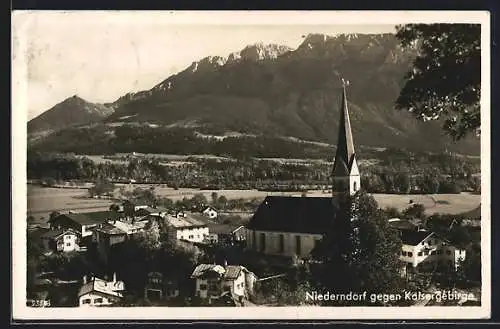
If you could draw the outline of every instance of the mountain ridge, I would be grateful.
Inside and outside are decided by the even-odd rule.
[[[479,149],[477,141],[469,140],[455,144],[441,132],[440,122],[421,123],[405,111],[396,111],[393,105],[404,82],[404,77],[416,53],[416,48],[402,49],[393,34],[342,34],[335,36],[308,34],[295,50],[285,46],[256,43],[226,57],[208,56],[194,62],[184,70],[167,78],[150,89],[124,95],[113,102],[101,105],[110,110],[97,120],[97,125],[144,125],[152,127],[191,127],[201,133],[221,133],[232,131],[245,134],[287,136],[320,142],[334,143],[340,100],[340,77],[351,81],[348,91],[348,101],[355,138],[360,144],[375,147],[414,147],[428,148],[433,151],[450,148],[467,153],[474,153]],[[54,145],[53,134],[38,140],[37,145],[47,139]],[[83,125],[96,122],[91,120]]]

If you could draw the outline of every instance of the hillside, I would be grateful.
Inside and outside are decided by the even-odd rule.
[[[353,131],[357,145],[373,147],[393,147],[438,152],[448,150],[468,154],[479,154],[479,141],[471,139],[456,144],[443,134],[439,122],[420,123],[408,113],[395,110],[393,105],[404,82],[403,78],[417,50],[400,48],[394,35],[350,35],[331,37],[320,35],[308,35],[297,49],[293,50],[283,46],[256,44],[225,57],[210,56],[195,62],[183,71],[166,79],[149,90],[127,94],[105,108],[116,110],[107,116],[102,116],[98,127],[73,127],[44,136],[31,145],[33,149],[41,151],[53,150],[69,152],[116,152],[146,148],[152,153],[164,153],[168,148],[164,145],[175,140],[181,143],[175,147],[184,152],[183,144],[195,143],[200,134],[209,135],[246,134],[245,141],[254,136],[256,148],[266,149],[271,139],[290,137],[311,141],[335,143],[340,99],[340,77],[350,80],[348,95]],[[198,141],[211,147],[241,137],[229,137],[222,140]],[[57,125],[53,130],[65,125]]]
[[[37,133],[49,130],[53,131],[74,126],[83,125],[98,122],[112,113],[114,110],[112,105],[97,104],[88,102],[76,95],[75,95],[63,101],[29,121],[27,127],[29,133]]]

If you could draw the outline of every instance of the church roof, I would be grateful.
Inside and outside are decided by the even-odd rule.
[[[248,224],[247,228],[253,230],[314,234],[324,234],[334,218],[336,210],[331,197],[302,197],[280,196],[267,196],[260,205]]]
[[[340,114],[338,134],[336,155],[335,156],[333,174],[336,176],[348,176],[353,163],[355,153],[352,133],[348,109],[345,86],[343,85],[341,105]]]

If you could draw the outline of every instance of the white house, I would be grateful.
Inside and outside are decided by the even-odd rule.
[[[125,290],[124,283],[116,280],[116,273],[114,273],[112,282],[93,277],[88,282],[85,276],[83,280],[83,284],[78,293],[79,303],[79,307],[100,306],[104,306],[113,304],[119,301],[123,298],[123,291]]]
[[[192,273],[191,278],[196,280],[195,290],[195,294],[201,298],[205,299],[210,298],[218,298],[226,292],[237,298],[248,298],[248,295],[252,293],[254,288],[254,283],[256,282],[257,278],[254,273],[242,266],[238,265],[226,265],[224,266],[212,264],[199,264]]]
[[[206,223],[200,220],[195,218],[192,214],[181,214],[183,215],[174,216],[166,215],[166,222],[168,226],[169,235],[171,239],[178,240],[183,240],[187,241],[200,243],[204,242],[209,235],[209,229]]]
[[[459,264],[460,260],[464,260],[466,256],[466,251],[450,244],[447,240],[439,236],[435,233],[423,230],[401,230],[401,239],[403,243],[400,259],[411,266],[416,267],[421,264],[433,266],[444,265],[452,267],[456,269]]]
[[[79,243],[79,233],[74,230],[70,229],[53,229],[47,231],[40,236],[43,245],[45,250],[51,250],[61,252],[67,252],[78,251],[80,250]]]
[[[208,206],[210,207],[205,208],[202,212],[202,214],[206,216],[211,219],[216,219],[218,217],[218,213],[216,209],[212,207]]]

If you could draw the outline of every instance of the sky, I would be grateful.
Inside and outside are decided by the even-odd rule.
[[[303,36],[309,33],[320,33],[331,35],[342,33],[393,33],[396,25],[324,24],[315,24],[314,20],[301,20],[301,24],[295,24],[290,15],[281,21],[270,16],[246,21],[233,15],[219,17],[217,13],[210,16],[182,15],[172,18],[168,13],[98,12],[29,12],[17,18],[17,31],[14,35],[14,48],[17,52],[19,62],[26,65],[27,82],[26,91],[27,117],[28,121],[70,96],[77,95],[90,102],[111,102],[127,93],[149,89],[171,75],[181,71],[197,60],[210,55],[226,56],[256,42],[284,44],[295,49],[301,43]]]

